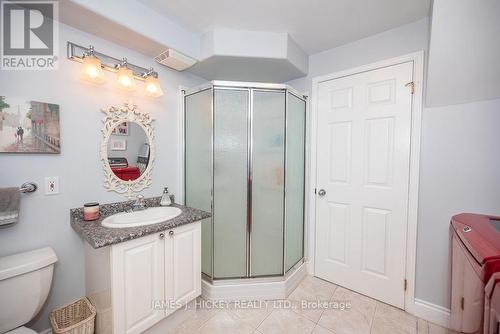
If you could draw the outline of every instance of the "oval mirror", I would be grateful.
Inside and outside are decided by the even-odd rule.
[[[125,194],[128,198],[132,198],[134,192],[139,192],[148,187],[152,184],[151,176],[152,172],[152,167],[155,157],[155,147],[153,141],[153,129],[152,124],[153,120],[148,113],[138,109],[136,105],[126,103],[121,107],[117,107],[113,106],[106,109],[100,109],[106,116],[102,119],[103,125],[102,133],[103,137],[100,150],[101,160],[103,164],[105,174],[104,187],[111,191],[115,191],[119,193]]]
[[[135,181],[146,171],[150,158],[150,143],[145,131],[137,122],[122,122],[114,126],[108,139],[107,152],[107,158],[108,164],[111,170],[116,177],[124,181]]]

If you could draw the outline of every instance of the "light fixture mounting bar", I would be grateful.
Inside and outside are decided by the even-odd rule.
[[[67,43],[67,58],[72,61],[83,62],[84,56],[90,52],[90,47],[84,47],[69,41]],[[118,68],[122,64],[122,60],[99,52],[94,50],[93,53],[101,61],[101,65],[104,70],[111,72],[116,73]],[[157,78],[158,76],[157,72],[152,71],[151,68],[146,68],[127,62],[127,68],[132,70],[135,79],[142,81],[144,81],[146,76],[151,75]]]

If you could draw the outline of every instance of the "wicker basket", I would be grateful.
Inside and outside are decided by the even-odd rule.
[[[49,316],[52,328],[54,334],[94,334],[94,325],[96,313],[96,309],[87,298],[82,298],[70,304],[66,305],[51,312]]]

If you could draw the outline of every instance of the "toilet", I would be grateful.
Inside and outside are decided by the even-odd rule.
[[[6,333],[11,334],[32,334],[36,332],[23,326],[36,316],[42,307],[46,300],[51,287],[54,263],[57,262],[57,257],[53,249],[48,247],[16,254],[0,258],[0,334]]]

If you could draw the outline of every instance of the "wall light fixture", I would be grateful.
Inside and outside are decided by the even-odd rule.
[[[123,58],[121,64],[117,66],[117,74],[118,78],[117,81],[119,85],[120,88],[130,91],[132,91],[136,89],[136,87],[132,70],[128,68],[127,62],[127,58]]]
[[[82,61],[83,62],[83,66],[81,74],[81,78],[84,80],[100,84],[105,82],[105,78],[100,59],[95,56],[94,48],[90,47],[88,52],[84,53]]]
[[[163,95],[163,92],[158,79],[157,76],[159,75],[155,72],[154,72],[153,68],[150,68],[148,72],[145,75],[145,85],[144,94],[148,96],[155,97],[159,97]]]
[[[137,89],[136,80],[141,81],[145,83],[144,90],[144,94],[151,97],[161,97],[163,94],[158,77],[158,73],[152,68],[145,68],[129,63],[126,58],[120,59],[95,51],[94,46],[84,47],[68,41],[67,44],[67,58],[74,61],[81,62],[83,66],[81,78],[95,83],[103,83],[105,80],[104,70],[118,75],[117,80],[119,87],[128,91]]]

